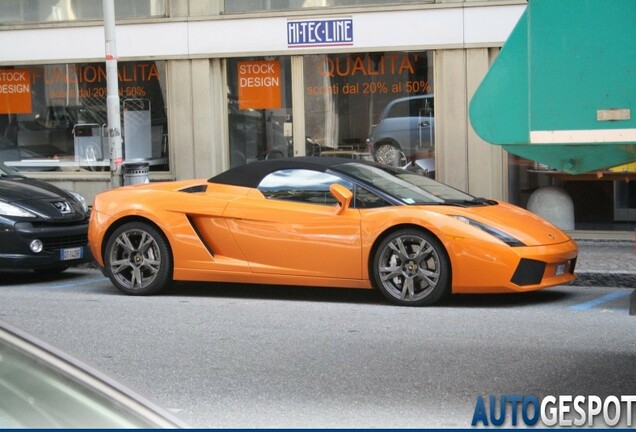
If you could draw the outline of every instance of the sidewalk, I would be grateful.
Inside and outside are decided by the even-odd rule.
[[[600,286],[615,287],[636,288],[636,253],[634,241],[634,233],[630,232],[592,231],[576,231],[569,233],[579,246],[579,254],[575,271],[577,278],[573,284],[579,286]]]

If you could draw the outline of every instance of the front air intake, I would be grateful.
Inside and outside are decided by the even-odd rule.
[[[546,263],[541,261],[526,259],[521,259],[521,260],[511,280],[515,284],[520,286],[535,285],[540,284],[546,267]]]

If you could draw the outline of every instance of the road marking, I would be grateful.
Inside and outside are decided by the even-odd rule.
[[[58,284],[47,284],[47,286],[49,286],[53,288],[68,288],[81,285],[84,285],[99,281],[105,281],[109,280],[106,277],[102,276],[98,278],[93,278],[87,279],[83,278],[73,282],[69,282]]]
[[[622,291],[618,291],[611,293],[605,295],[590,301],[569,307],[569,309],[574,310],[588,310],[593,308],[599,305],[610,301],[629,296],[631,294],[631,290],[624,290]]]

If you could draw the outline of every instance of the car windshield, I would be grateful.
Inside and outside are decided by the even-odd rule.
[[[408,205],[457,203],[467,204],[472,203],[481,203],[479,199],[446,185],[425,177],[395,167],[362,164],[358,163],[349,163],[338,166],[337,170],[370,185]]]

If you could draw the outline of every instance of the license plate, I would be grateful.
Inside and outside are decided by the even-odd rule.
[[[558,276],[564,274],[566,270],[566,264],[564,263],[560,264],[558,264],[555,271],[555,275]]]
[[[83,247],[78,247],[74,248],[60,249],[60,260],[62,261],[79,259],[83,257]]]

